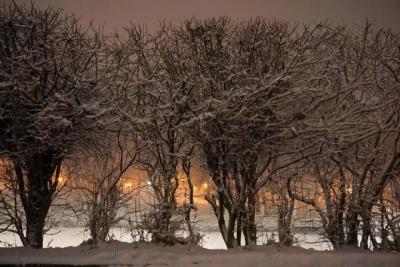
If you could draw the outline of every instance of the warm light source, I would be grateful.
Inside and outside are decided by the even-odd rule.
[[[203,183],[203,188],[206,189],[208,188],[208,184],[207,183]]]

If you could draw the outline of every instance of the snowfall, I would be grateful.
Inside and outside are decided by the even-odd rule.
[[[89,237],[82,227],[70,226],[57,227],[45,235],[45,249],[38,250],[30,248],[16,247],[20,245],[17,236],[9,234],[0,234],[0,262],[0,266],[12,264],[19,266],[27,264],[37,264],[36,266],[56,264],[70,265],[155,266],[219,266],[223,267],[248,266],[256,267],[261,266],[287,267],[294,266],[303,267],[320,266],[328,267],[335,266],[362,266],[366,267],[373,266],[386,267],[393,266],[400,267],[400,255],[396,253],[372,252],[348,248],[338,251],[330,251],[329,243],[324,242],[317,233],[308,232],[296,235],[296,247],[283,248],[273,243],[269,245],[263,245],[275,237],[273,231],[269,231],[260,240],[259,246],[252,248],[239,248],[227,251],[212,216],[203,216],[199,218],[198,229],[203,235],[202,243],[198,247],[190,246],[175,246],[171,247],[145,243],[133,243],[131,234],[123,227],[112,229],[112,236],[115,241],[98,245],[94,247],[80,244]]]

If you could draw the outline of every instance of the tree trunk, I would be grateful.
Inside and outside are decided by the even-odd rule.
[[[249,194],[248,201],[248,205],[247,218],[246,223],[248,224],[247,227],[246,244],[248,246],[254,246],[256,245],[257,235],[257,229],[255,220],[256,216],[256,194],[252,189]]]
[[[98,224],[99,220],[99,214],[97,206],[97,203],[94,203],[91,217],[89,221],[89,229],[92,242],[97,243],[98,237],[99,228]]]
[[[344,245],[345,241],[344,223],[343,216],[343,210],[340,210],[337,215],[337,224],[338,242],[338,246],[341,247]]]
[[[365,215],[367,216],[363,216],[363,223],[362,232],[362,236],[360,244],[360,247],[364,249],[368,249],[369,248],[368,243],[369,238],[371,234],[371,219],[370,215]]]
[[[282,201],[278,207],[278,231],[279,243],[285,246],[291,246],[293,243],[293,237],[290,230],[291,230],[291,221],[293,213],[294,207],[294,200],[292,199],[288,200],[284,195],[284,200]]]
[[[234,211],[229,214],[228,228],[227,230],[226,245],[228,249],[237,247],[238,245],[237,239],[235,237],[235,227],[237,219],[237,211]]]
[[[207,201],[211,206],[217,219],[220,232],[225,243],[228,249],[233,248],[238,246],[237,238],[235,238],[235,226],[238,219],[238,210],[234,210],[234,207],[229,211],[225,205],[223,193],[218,192],[218,204],[215,196],[211,196],[207,195],[206,198]],[[228,225],[226,224],[224,214],[227,209],[229,214],[228,221]]]
[[[19,160],[14,160],[16,176],[19,189],[19,193],[26,217],[26,245],[36,248],[42,248],[45,223],[52,201],[58,185],[58,178],[60,174],[62,159],[56,157],[54,151],[49,150],[44,152],[36,154],[29,158],[25,159],[23,163]],[[55,174],[54,181],[53,178],[54,173]],[[24,171],[26,175],[26,180],[25,178]]]
[[[236,233],[236,237],[238,245],[239,246],[241,246],[241,242],[243,227],[242,222],[243,224],[243,212],[241,207],[240,210],[238,213],[237,220]]]
[[[170,222],[171,216],[171,209],[169,205],[167,204],[163,204],[160,211],[159,212],[159,223],[157,231],[154,236],[155,242],[164,242],[168,239]]]
[[[31,186],[29,191],[27,201],[28,199],[26,214],[26,220],[27,224],[26,229],[26,234],[27,244],[32,247],[37,248],[43,248],[43,239],[45,223],[52,199],[53,193],[43,190],[43,185],[39,183],[29,185]],[[35,179],[29,179],[32,181],[40,181],[38,177]]]
[[[42,248],[43,246],[44,227],[45,225],[45,217],[47,214],[47,212],[44,216],[44,212],[38,211],[35,216],[35,213],[31,213],[27,218],[26,238],[27,242],[28,245],[34,248]]]
[[[347,232],[347,245],[350,246],[354,247],[358,247],[358,224],[359,226],[358,217],[358,213],[354,211],[349,211],[348,215],[346,216]]]

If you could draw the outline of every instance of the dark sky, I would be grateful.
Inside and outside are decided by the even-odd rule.
[[[161,20],[177,22],[189,17],[197,17],[201,18],[222,15],[234,18],[247,18],[253,16],[261,16],[269,18],[278,18],[291,21],[304,22],[315,22],[327,19],[331,22],[353,26],[364,23],[367,17],[379,26],[392,28],[395,32],[400,32],[400,0],[36,0],[37,6],[46,6],[50,3],[55,6],[63,8],[68,12],[77,14],[85,23],[92,19],[99,23],[105,23],[107,31],[112,30],[127,24],[131,21],[135,23],[146,24],[150,30],[154,29]],[[28,2],[32,0],[14,0],[18,2]],[[8,2],[12,0],[0,0]]]

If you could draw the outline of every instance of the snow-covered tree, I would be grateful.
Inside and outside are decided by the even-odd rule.
[[[135,161],[139,153],[135,146],[134,142],[117,130],[116,132],[105,132],[96,140],[86,145],[86,149],[76,154],[70,159],[65,164],[72,178],[68,188],[71,190],[71,198],[70,205],[77,217],[85,222],[85,226],[90,234],[90,238],[87,242],[93,244],[109,240],[111,227],[128,218],[128,206],[136,188],[134,188],[134,180],[129,177],[132,172],[131,167]]]
[[[41,248],[43,244],[43,232],[47,214],[56,192],[62,165],[64,159],[92,137],[94,129],[104,123],[100,120],[108,111],[104,80],[107,75],[103,59],[101,35],[90,29],[82,28],[75,16],[67,16],[60,10],[51,8],[39,9],[33,5],[21,6],[14,3],[9,5],[2,5],[0,12],[0,157],[12,161],[18,188],[18,192],[26,218],[26,244],[36,248]]]
[[[309,169],[305,168],[301,171],[306,174],[309,185],[315,179],[317,187],[306,194],[296,194],[296,181],[292,195],[296,199],[314,207],[320,216],[327,239],[331,241],[334,249],[345,245],[359,246],[358,236],[361,224],[362,237],[360,246],[368,249],[368,240],[372,241],[375,249],[380,249],[371,231],[373,209],[377,204],[388,183],[395,180],[400,173],[399,138],[400,134],[399,121],[399,56],[399,37],[387,30],[374,31],[369,23],[360,33],[343,32],[337,46],[339,51],[323,72],[319,72],[319,79],[315,86],[322,88],[325,95],[315,107],[309,123],[315,130],[323,133],[320,138],[324,139],[322,155],[308,158]]]
[[[172,224],[172,217],[178,215],[183,218],[181,213],[182,209],[177,206],[177,191],[182,182],[180,176],[179,170],[185,169],[188,177],[190,177],[190,168],[182,168],[190,165],[190,158],[193,150],[192,145],[186,137],[183,129],[195,123],[196,119],[191,111],[191,102],[193,98],[193,87],[185,76],[189,73],[187,69],[190,58],[185,58],[179,39],[173,28],[163,24],[160,30],[150,35],[140,28],[132,25],[126,29],[127,40],[121,42],[121,53],[125,59],[124,66],[126,76],[132,77],[129,81],[122,83],[120,88],[123,92],[119,111],[123,122],[137,143],[146,148],[140,154],[134,167],[147,172],[149,184],[154,192],[155,199],[153,216],[154,224],[150,230],[155,241],[168,243],[183,242],[187,241],[176,238],[174,228]],[[190,211],[193,207],[185,210]]]
[[[216,18],[203,21],[192,20],[187,22],[180,32],[193,62],[191,79],[196,87],[196,109],[205,115],[196,128],[189,131],[201,149],[209,172],[216,186],[216,194],[206,197],[218,219],[220,230],[228,248],[232,248],[241,244],[241,232],[247,245],[256,245],[257,231],[255,222],[256,200],[257,193],[271,178],[276,171],[290,165],[291,160],[295,162],[300,159],[291,159],[287,156],[297,151],[316,153],[319,149],[317,140],[311,145],[302,146],[295,143],[300,133],[310,139],[315,135],[302,122],[308,112],[309,103],[313,96],[319,94],[310,86],[310,81],[314,78],[312,70],[324,64],[327,59],[320,57],[319,50],[337,35],[338,30],[321,25],[300,29],[292,28],[289,24],[275,21],[269,22],[259,18],[235,24],[226,18]],[[228,212],[228,223],[225,219],[224,212]]]

